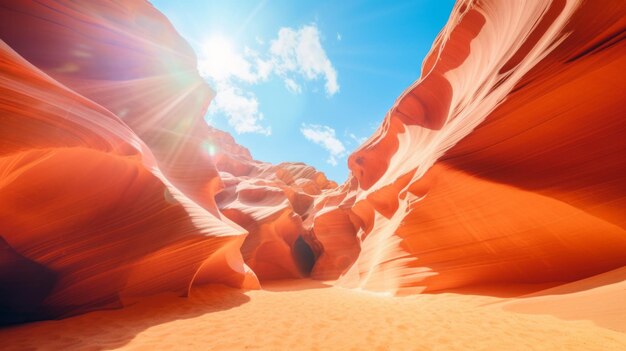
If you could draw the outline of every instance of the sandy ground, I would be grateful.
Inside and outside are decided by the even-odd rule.
[[[209,350],[626,350],[626,335],[622,327],[626,327],[626,285],[622,278],[603,280],[600,292],[613,291],[612,314],[607,318],[601,317],[607,312],[602,308],[594,309],[593,294],[596,284],[588,284],[583,291],[570,287],[553,295],[534,294],[527,298],[498,297],[479,295],[475,292],[451,293],[394,297],[344,289],[306,280],[265,284],[265,290],[244,292],[218,286],[207,286],[196,289],[188,299],[167,295],[153,297],[121,310],[100,311],[62,320],[33,323],[0,330],[3,350],[179,350],[186,349]],[[576,309],[576,293],[586,296],[586,311],[556,318],[555,311]],[[550,301],[543,311],[541,305],[557,296],[560,305]]]

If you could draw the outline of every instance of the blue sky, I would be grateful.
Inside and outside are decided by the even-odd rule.
[[[287,161],[307,163],[326,173],[329,178],[342,183],[348,176],[347,156],[378,127],[387,111],[403,90],[419,77],[422,60],[429,50],[435,37],[447,21],[454,2],[450,0],[372,1],[193,1],[153,0],[153,4],[170,19],[176,28],[190,43],[198,55],[200,72],[218,93],[206,116],[209,123],[232,134],[238,142],[249,149],[255,159],[276,163]]]

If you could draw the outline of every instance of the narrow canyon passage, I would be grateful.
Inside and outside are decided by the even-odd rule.
[[[301,162],[264,162],[238,142],[241,129],[260,133],[257,148],[272,146],[271,130],[261,123],[253,95],[220,81],[209,84],[205,52],[181,36],[169,19],[148,1],[0,1],[0,318],[2,349],[222,349],[409,349],[413,350],[518,349],[626,350],[626,178],[626,89],[626,2],[569,0],[484,1],[458,0],[424,58],[418,73],[390,105],[359,111],[360,104],[379,100],[385,87],[370,83],[356,93],[338,89],[341,79],[323,47],[331,47],[315,23],[296,28],[280,27],[263,54],[250,49],[244,57],[216,52],[226,66],[218,74],[235,74],[228,64],[263,66],[291,96],[272,108],[290,112],[307,84],[298,85],[288,73],[321,85],[312,103],[339,110],[341,103],[322,100],[338,94],[358,97],[343,116],[355,125],[366,125],[364,114],[381,114],[364,139],[347,132],[342,136],[355,142],[353,152],[338,141],[342,134],[322,124],[281,120],[298,133],[292,145],[311,140],[331,153],[318,155],[324,162],[349,169],[347,180],[337,184],[318,168]],[[238,105],[233,119],[242,123],[233,135],[214,126],[209,106],[224,109],[224,99]],[[270,78],[245,69],[240,78],[248,84]],[[349,40],[330,33],[337,51]],[[399,58],[407,52],[388,52],[377,46],[375,52]]]
[[[309,245],[305,241],[302,236],[298,236],[298,238],[294,244],[292,250],[294,258],[297,264],[300,268],[304,276],[309,276],[315,264],[315,257],[314,253]]]

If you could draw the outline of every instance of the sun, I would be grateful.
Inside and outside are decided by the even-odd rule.
[[[201,52],[201,56],[199,59],[199,68],[202,74],[219,81],[227,78],[233,74],[234,64],[238,61],[239,57],[235,51],[233,43],[229,38],[221,35],[215,35],[206,40],[202,45]]]

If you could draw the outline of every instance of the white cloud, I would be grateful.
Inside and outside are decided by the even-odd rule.
[[[301,93],[302,90],[299,84],[298,84],[293,80],[289,78],[285,79],[284,81],[286,89],[292,93],[297,94]]]
[[[243,54],[236,52],[228,39],[216,36],[206,42],[199,53],[198,66],[201,75],[210,81],[216,90],[216,96],[209,108],[209,115],[212,119],[221,114],[227,119],[228,123],[238,134],[245,133],[257,133],[267,135],[271,135],[271,127],[262,124],[264,117],[259,110],[259,102],[254,94],[243,89],[240,83],[255,84],[267,79],[271,71],[271,65],[260,58],[258,53],[245,46]]]
[[[310,81],[324,78],[326,95],[332,96],[340,90],[337,80],[337,73],[322,47],[319,29],[314,25],[308,25],[297,29],[284,27],[280,29],[276,38],[261,52],[244,47],[243,52],[237,50],[227,38],[220,36],[215,36],[205,42],[198,52],[198,68],[201,75],[213,85],[217,93],[216,97],[209,109],[209,115],[214,118],[221,113],[227,118],[228,122],[237,133],[257,133],[271,135],[271,128],[263,124],[263,115],[260,111],[258,98],[249,90],[249,86],[259,84],[268,80],[273,75],[283,80],[286,89],[293,94],[302,94],[302,81]],[[257,37],[256,44],[263,47],[264,41]],[[313,86],[313,93],[318,90]]]
[[[238,134],[245,133],[257,133],[267,135],[271,135],[271,128],[264,126],[260,123],[264,118],[263,114],[259,111],[259,106],[258,101],[255,95],[251,93],[245,93],[236,88],[229,86],[225,86],[218,90],[217,94],[212,104],[212,109],[209,114],[214,114],[220,112],[224,114],[228,120],[229,125],[234,128]]]
[[[253,64],[243,56],[235,52],[231,42],[227,39],[220,36],[216,36],[208,40],[202,48],[198,61],[198,67],[201,75],[214,81],[223,83],[231,80],[234,78],[250,83],[258,82],[262,76],[254,70]]]
[[[348,133],[348,135],[356,144],[360,145],[363,143],[367,140],[367,137],[358,137],[354,134],[352,133]]]
[[[337,73],[322,46],[320,40],[320,34],[318,28],[314,25],[308,25],[296,30],[289,28],[280,28],[277,39],[271,41],[270,50],[275,69],[279,75],[287,75],[294,72],[298,73],[308,80],[317,79],[324,76],[325,81],[325,89],[328,95],[335,95],[339,90],[339,85],[337,81]]]
[[[329,153],[328,163],[334,166],[337,166],[337,159],[346,156],[346,149],[344,145],[336,136],[335,130],[327,126],[312,124],[302,124],[300,131],[306,139],[326,149]]]
[[[342,39],[342,37],[340,33],[337,33],[336,37],[337,41],[341,41]]]

